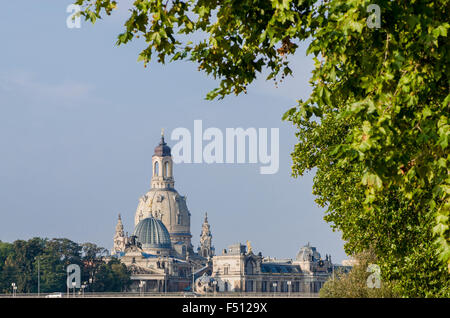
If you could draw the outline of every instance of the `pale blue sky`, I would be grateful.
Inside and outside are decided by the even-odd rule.
[[[198,243],[204,212],[208,212],[216,252],[235,242],[251,241],[254,250],[267,256],[293,258],[301,246],[310,241],[322,254],[329,253],[337,263],[346,258],[339,232],[335,234],[323,219],[323,210],[316,206],[312,192],[312,174],[295,180],[290,176],[291,162],[290,154],[296,141],[291,123],[281,121],[282,114],[300,98],[305,98],[310,90],[308,80],[312,65],[312,58],[304,56],[302,48],[293,60],[294,78],[290,78],[277,89],[272,83],[259,80],[249,88],[248,94],[237,97],[231,96],[221,101],[205,101],[204,96],[218,83],[198,71],[194,64],[182,62],[166,65],[152,64],[146,69],[135,60],[145,43],[135,42],[128,46],[115,47],[116,35],[121,32],[126,13],[125,8],[93,26],[83,21],[81,29],[67,29],[66,24],[66,8],[70,1],[5,1],[0,12],[0,218],[0,241],[10,241],[34,237],[66,237],[79,242],[91,241],[110,249],[118,212],[122,214],[126,230],[132,232],[134,215],[139,197],[150,188],[151,157],[159,139],[161,128],[165,128],[169,146],[175,144],[168,137],[175,127],[185,127],[192,130],[195,119],[202,119],[204,127],[233,128],[239,127],[280,128],[280,170],[274,175],[259,175],[259,164],[179,164],[175,166],[175,186],[179,193],[188,196],[187,202],[191,213],[191,230],[195,247]]]

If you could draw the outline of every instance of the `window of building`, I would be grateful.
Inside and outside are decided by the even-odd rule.
[[[246,265],[246,274],[248,275],[252,275],[253,273],[253,263],[252,261],[248,261]]]
[[[166,161],[164,165],[164,177],[170,177],[169,164],[170,163]]]
[[[159,163],[160,162],[156,161],[154,167],[154,176],[158,176],[159,174]]]
[[[278,282],[276,281],[271,281],[270,284],[270,292],[277,292],[279,290],[280,286]]]
[[[261,287],[261,292],[267,292],[267,282],[265,281],[263,281]]]

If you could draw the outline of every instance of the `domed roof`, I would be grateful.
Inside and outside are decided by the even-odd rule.
[[[137,238],[138,242],[142,243],[142,248],[170,248],[171,244],[169,232],[162,222],[152,217],[149,217],[142,220],[136,225],[135,229],[134,234]]]
[[[303,246],[300,250],[297,255],[297,260],[300,261],[316,261],[320,259],[321,257],[319,253],[317,251],[315,247],[310,246],[309,242],[307,245]]]
[[[164,136],[162,134],[161,139],[159,144],[156,148],[155,146],[154,155],[155,156],[171,156],[171,149],[164,140]]]
[[[155,217],[163,222],[170,234],[174,235],[177,233],[186,233],[190,232],[190,213],[187,206],[186,197],[181,195],[174,188],[152,188],[145,194],[139,200],[135,215],[135,227],[142,220],[148,217]]]

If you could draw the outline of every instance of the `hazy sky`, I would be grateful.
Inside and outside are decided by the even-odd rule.
[[[70,29],[66,27],[68,1],[4,1],[0,15],[0,228],[0,241],[11,241],[35,237],[66,237],[78,242],[93,242],[111,249],[118,212],[122,214],[126,231],[133,232],[134,216],[139,197],[150,189],[151,157],[159,139],[161,128],[165,128],[167,142],[171,147],[170,132],[179,126],[193,130],[194,120],[202,119],[204,128],[280,128],[280,168],[278,174],[264,175],[259,174],[259,164],[179,164],[174,167],[175,187],[181,195],[188,195],[187,202],[191,215],[191,229],[194,247],[198,245],[204,213],[208,212],[216,252],[233,243],[251,241],[254,251],[278,258],[293,258],[301,246],[308,242],[317,247],[322,255],[331,254],[336,263],[346,258],[340,233],[335,233],[323,219],[324,211],[316,206],[312,192],[312,174],[296,179],[291,178],[291,152],[296,141],[294,127],[288,122],[281,122],[282,114],[311,91],[308,81],[312,65],[312,58],[304,56],[304,46],[293,59],[294,77],[288,79],[279,88],[261,79],[249,87],[248,94],[211,102],[204,99],[207,92],[216,87],[217,82],[196,70],[196,65],[186,62],[163,65],[153,63],[145,69],[136,57],[145,44],[138,41],[126,46],[115,47],[116,35],[122,31],[127,12],[123,5],[131,1],[120,1],[121,10],[93,26],[83,21],[80,29]]]

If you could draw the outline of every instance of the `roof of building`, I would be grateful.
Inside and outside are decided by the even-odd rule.
[[[150,258],[157,258],[160,256],[156,255],[150,254],[143,252],[141,253],[142,257],[147,259]]]
[[[150,248],[171,248],[170,235],[167,229],[161,221],[152,217],[148,217],[140,221],[137,225],[133,234],[137,237],[137,241],[141,243],[143,249]]]
[[[152,208],[152,206],[158,205],[158,209],[161,215],[161,219],[166,226],[169,232],[175,232],[180,235],[179,233],[188,233],[190,236],[190,229],[189,222],[185,222],[184,224],[177,224],[176,220],[178,215],[181,215],[184,220],[190,217],[186,201],[186,197],[181,195],[173,188],[153,188],[140,198],[135,215],[135,224],[137,225],[141,219],[155,215],[156,209]]]
[[[164,140],[164,135],[162,135],[161,138],[160,142],[156,148],[155,146],[154,155],[155,156],[171,156],[171,149]]]
[[[261,272],[264,273],[301,273],[301,269],[299,265],[284,264],[272,263],[261,263]]]
[[[238,243],[228,246],[228,248],[224,250],[225,255],[234,255],[245,254],[246,252],[246,246],[240,243]]]
[[[316,261],[322,258],[321,257],[320,253],[315,249],[317,248],[310,246],[309,242],[308,244],[302,247],[301,248],[297,255],[297,258],[295,258],[299,261]]]

